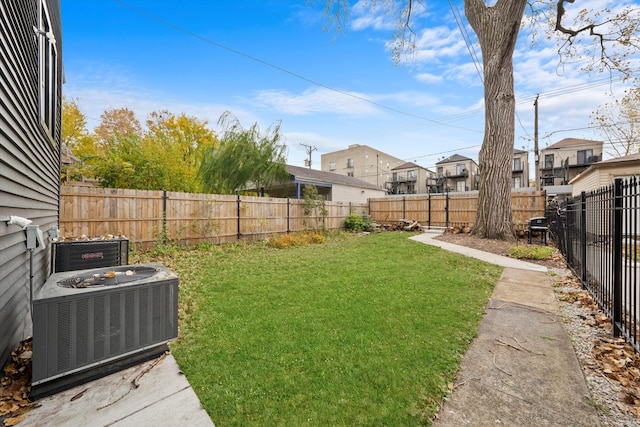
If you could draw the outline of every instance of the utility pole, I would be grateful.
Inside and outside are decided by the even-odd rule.
[[[299,144],[306,148],[304,149],[307,151],[308,159],[305,159],[305,166],[306,166],[310,169],[311,169],[312,161],[312,152],[317,150],[318,149],[314,146],[309,145],[307,144],[301,143]]]
[[[534,118],[534,154],[535,176],[535,186],[536,190],[540,190],[540,180],[539,161],[538,138],[538,103],[539,93],[536,97],[534,104],[535,109]]]

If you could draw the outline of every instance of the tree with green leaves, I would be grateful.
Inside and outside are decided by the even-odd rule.
[[[63,140],[67,142],[79,161],[65,171],[69,181],[83,178],[95,178],[103,187],[188,192],[201,192],[201,187],[197,175],[204,150],[217,146],[217,138],[214,131],[207,127],[207,122],[184,114],[176,115],[168,111],[151,112],[146,122],[147,130],[143,129],[132,110],[127,108],[109,109],[101,115],[101,122],[91,135],[86,129],[86,118],[81,112],[77,101],[63,102]]]
[[[593,59],[583,68],[587,71],[606,71],[620,73],[627,79],[636,71],[632,60],[640,45],[638,34],[640,26],[639,11],[631,5],[622,5],[619,11],[582,9],[572,14],[567,14],[567,6],[573,4],[575,0],[543,0],[532,2],[525,0],[463,0],[466,18],[476,35],[482,54],[484,83],[485,119],[484,137],[479,156],[479,170],[480,174],[478,207],[474,233],[482,237],[512,240],[514,236],[511,209],[511,169],[515,130],[515,103],[513,69],[513,54],[527,9],[531,15],[529,22],[536,24],[547,23],[549,31],[558,35],[558,50],[561,60],[573,60],[583,54]],[[415,30],[419,28],[418,11],[430,1],[410,0],[370,0],[363,3],[366,7],[384,7],[395,17],[396,29],[394,36],[394,57],[398,60],[402,54],[416,49],[416,35]],[[349,16],[350,0],[319,0],[326,6],[325,12],[332,25],[340,31],[342,20]]]
[[[251,188],[259,190],[281,180],[286,180],[289,176],[286,169],[286,145],[281,142],[280,123],[275,124],[262,134],[257,123],[247,129],[243,127],[237,118],[229,112],[224,112],[217,123],[222,129],[218,147],[208,147],[205,151],[200,166],[198,175],[204,190],[212,193],[229,194]]]
[[[140,138],[143,134],[142,127],[134,112],[126,107],[120,108],[112,108],[102,113],[100,124],[94,130],[95,137],[98,145],[103,147],[108,145],[117,140],[117,136],[124,137],[134,136]]]
[[[63,165],[61,172],[61,180],[64,182],[81,180],[83,178],[92,178],[93,174],[90,167],[85,164],[86,159],[90,158],[96,155],[94,139],[87,129],[87,124],[86,117],[80,108],[78,99],[69,100],[63,97],[62,104],[62,128],[61,132],[63,149],[68,150],[79,160],[75,163],[70,165]]]
[[[592,125],[596,126],[611,148],[610,152],[613,156],[618,157],[640,152],[640,88],[637,87],[626,91],[623,97],[600,107],[592,116]]]
[[[155,153],[162,153],[161,158],[155,160],[156,164],[160,166],[169,181],[165,189],[171,188],[171,191],[196,192],[202,191],[201,183],[197,176],[201,161],[205,152],[217,146],[218,142],[215,132],[207,127],[208,122],[182,113],[177,116],[165,110],[151,113],[146,121],[147,131],[143,139],[143,146]]]

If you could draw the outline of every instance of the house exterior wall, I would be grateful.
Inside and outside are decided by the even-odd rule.
[[[7,224],[11,215],[31,219],[43,232],[58,225],[60,158],[61,59],[62,55],[60,11],[59,0],[23,0],[18,1],[3,1],[0,5],[0,59],[3,71],[0,75],[0,263],[0,322],[2,328],[0,335],[0,363],[4,363],[18,342],[31,334],[30,305],[30,254],[26,247],[26,233],[20,226]],[[35,287],[43,284],[49,273],[49,248],[33,251],[33,283]],[[46,67],[41,59],[50,58],[52,66]],[[47,50],[49,56],[40,55],[40,48]],[[44,29],[39,34],[36,29]]]
[[[436,164],[437,172],[438,192],[451,192],[472,191],[477,190],[478,176],[478,166],[472,159],[465,159],[463,160]]]
[[[321,171],[330,172],[353,177],[363,180],[373,185],[383,188],[386,182],[391,180],[391,169],[392,169],[406,162],[365,145],[354,144],[343,150],[322,154],[321,159]]]
[[[585,170],[592,164],[602,160],[602,142],[597,141],[593,141],[589,143],[579,144],[557,148],[550,147],[540,150],[539,159],[539,163],[541,183],[541,187],[552,185],[561,185],[566,184]],[[585,156],[580,154],[591,150],[591,156]]]
[[[514,160],[512,166],[512,188],[521,188],[529,186],[529,167],[528,152],[524,151],[515,151],[514,154]]]
[[[612,184],[615,178],[628,178],[632,176],[636,176],[640,174],[640,161],[635,164],[631,164],[623,166],[609,167],[601,167],[592,169],[582,174],[572,181],[572,195],[575,196],[580,195],[582,191],[589,192]]]
[[[386,187],[390,194],[423,194],[428,193],[430,188],[435,186],[435,173],[429,170],[416,165],[412,167],[394,169],[391,173],[391,180],[386,182]]]
[[[379,190],[367,188],[361,188],[337,184],[333,184],[331,191],[331,200],[335,202],[350,203],[367,203],[369,198],[375,198],[384,197],[387,193],[381,189]]]

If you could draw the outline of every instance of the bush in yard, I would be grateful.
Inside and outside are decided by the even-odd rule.
[[[345,219],[344,226],[347,231],[356,232],[368,231],[370,228],[370,223],[368,220],[368,216],[365,218],[357,214],[352,213]]]

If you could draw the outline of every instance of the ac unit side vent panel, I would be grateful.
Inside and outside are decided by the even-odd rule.
[[[32,383],[36,384],[98,364],[102,361],[112,360],[122,355],[128,355],[177,338],[178,332],[177,304],[178,300],[178,278],[165,268],[154,276],[140,281],[90,290],[61,288],[56,282],[64,275],[76,272],[54,274],[43,286],[40,299],[35,294],[33,304],[33,366]]]
[[[61,272],[124,265],[128,263],[128,239],[113,239],[115,240],[52,242],[52,272]]]

